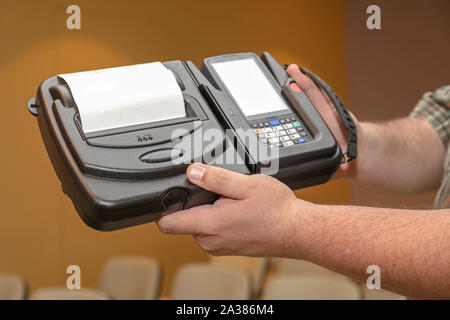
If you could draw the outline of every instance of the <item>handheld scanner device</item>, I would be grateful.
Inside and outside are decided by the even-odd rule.
[[[83,132],[78,107],[67,83],[58,77],[52,77],[43,81],[39,86],[36,97],[29,100],[27,107],[31,114],[37,118],[41,135],[56,173],[62,184],[62,189],[71,199],[77,212],[86,224],[96,229],[106,231],[119,229],[154,221],[161,215],[204,204],[213,203],[219,196],[200,188],[187,180],[185,172],[188,165],[194,162],[203,162],[247,175],[262,173],[270,174],[294,189],[320,184],[329,180],[346,158],[326,124],[309,99],[288,75],[283,67],[266,52],[260,58],[251,52],[206,58],[200,71],[191,61],[184,62],[177,60],[163,63],[174,75],[182,93],[186,114],[183,118],[148,123],[87,134]],[[201,140],[202,148],[196,149],[190,154],[180,148],[179,143],[211,128],[226,133],[222,138],[214,142]],[[227,150],[235,150],[234,155],[240,160],[232,163],[223,162],[221,157]],[[257,143],[259,151],[253,150],[249,142],[249,134]],[[331,92],[320,79],[310,74],[319,86]],[[183,135],[175,136],[171,133],[181,129]],[[186,161],[173,161],[188,154]],[[339,100],[336,96],[329,94],[332,101]],[[264,153],[259,150],[276,151]]]
[[[266,148],[276,148],[275,159],[268,153],[261,152],[257,154],[252,150],[248,150],[248,157],[251,170],[255,173],[263,172],[265,167],[269,167],[272,161],[277,160],[277,166],[265,172],[274,176],[294,189],[322,183],[328,181],[344,160],[344,155],[327,125],[311,102],[285,70],[269,53],[264,53],[261,58],[252,53],[241,53],[219,56],[205,59],[201,70],[212,86],[205,82],[200,85],[204,92],[212,96],[209,100],[220,100],[221,95],[226,95],[230,100],[219,102],[221,115],[235,132],[240,142],[245,145],[250,130]]]

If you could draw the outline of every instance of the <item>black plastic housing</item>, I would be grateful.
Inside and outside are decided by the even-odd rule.
[[[163,214],[213,202],[217,199],[217,195],[191,184],[186,178],[185,171],[190,162],[204,162],[244,174],[259,173],[260,165],[245,148],[237,148],[237,144],[242,143],[238,134],[225,135],[223,141],[216,141],[214,145],[209,141],[204,141],[204,148],[199,152],[193,152],[188,163],[174,163],[171,158],[181,156],[184,150],[176,150],[177,143],[186,136],[171,136],[175,129],[182,129],[189,135],[201,130],[215,128],[223,131],[248,125],[244,118],[236,122],[237,107],[231,97],[212,82],[207,65],[199,71],[192,62],[171,61],[162,63],[175,74],[183,94],[187,116],[183,118],[106,131],[87,135],[83,133],[76,105],[65,82],[56,76],[41,82],[36,97],[28,102],[28,110],[37,117],[41,134],[49,156],[65,193],[69,196],[83,221],[92,228],[105,231],[120,229],[153,221]],[[268,74],[288,101],[292,108],[309,127],[315,139],[299,148],[280,150],[280,170],[273,175],[294,189],[323,183],[329,180],[339,167],[343,156],[341,151],[329,129],[307,97],[290,89],[290,79],[282,68],[267,52],[263,57]],[[211,152],[219,143],[227,148],[236,148],[241,163],[223,164],[215,162]],[[227,116],[233,110],[233,117]]]

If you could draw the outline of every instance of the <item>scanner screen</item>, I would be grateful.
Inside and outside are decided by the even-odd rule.
[[[277,111],[288,110],[289,107],[257,64],[252,58],[213,63],[214,68],[229,92],[233,97],[246,117]]]

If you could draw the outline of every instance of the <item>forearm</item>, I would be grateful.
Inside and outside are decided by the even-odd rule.
[[[405,193],[415,193],[435,190],[441,181],[443,173],[443,165],[445,154],[445,148],[434,128],[428,122],[413,118],[406,118],[382,123],[360,123],[359,128],[359,152],[358,159],[352,164],[355,168],[350,171],[352,177],[359,181],[396,192]]]
[[[285,255],[291,258],[305,259],[357,279],[365,282],[369,276],[366,272],[368,265],[378,265],[381,270],[381,287],[411,297],[450,298],[450,210],[426,210],[422,211],[340,206],[329,206],[315,205],[307,206],[299,202],[293,225],[295,236]]]

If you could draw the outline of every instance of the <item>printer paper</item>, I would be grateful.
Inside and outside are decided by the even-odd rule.
[[[173,73],[159,62],[145,64],[59,75],[59,77],[65,80],[71,91],[80,115],[83,131],[87,133],[163,120],[178,118],[186,116],[182,93]]]

